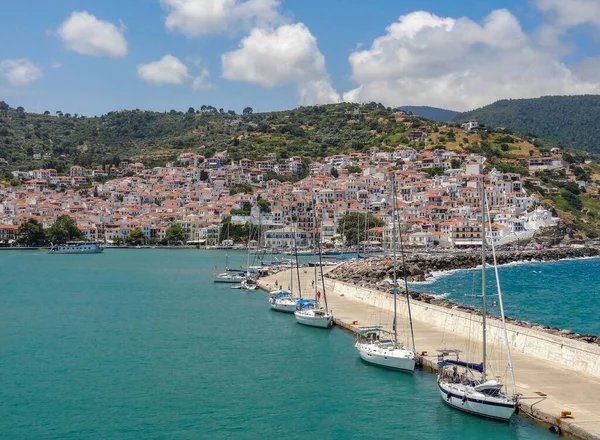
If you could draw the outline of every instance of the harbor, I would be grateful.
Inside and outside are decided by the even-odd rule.
[[[530,328],[507,324],[517,388],[520,395],[520,415],[548,424],[552,428],[585,440],[600,439],[600,403],[597,398],[600,393],[600,346],[550,334]],[[416,349],[423,369],[435,373],[437,369],[437,350],[443,348],[459,349],[466,352],[480,349],[481,341],[474,341],[468,335],[469,326],[478,318],[455,307],[451,308],[413,301],[411,305]],[[380,325],[382,315],[389,331],[393,320],[393,296],[380,291],[335,280],[326,277],[327,300],[337,326],[353,332],[362,327]],[[290,277],[289,270],[259,279],[259,287],[266,291],[272,290]],[[302,290],[309,297],[314,290],[313,285],[314,275],[311,270],[300,270],[298,275]],[[488,317],[488,328],[490,333],[500,332],[501,327],[499,320]],[[408,319],[405,298],[401,297],[398,313],[402,320]],[[492,347],[492,353],[498,352],[499,347]],[[438,391],[433,387],[431,393]]]

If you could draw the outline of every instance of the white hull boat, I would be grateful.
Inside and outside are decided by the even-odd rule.
[[[216,283],[240,283],[246,279],[244,278],[246,277],[231,273],[224,273],[213,276],[213,281]]]
[[[307,310],[297,310],[294,312],[296,320],[298,323],[303,325],[327,329],[333,325],[333,316],[323,310],[305,309]]]
[[[402,345],[391,342],[387,343],[369,342],[363,342],[357,341],[355,345],[362,360],[371,364],[390,369],[409,372],[414,372],[416,362],[414,353],[410,350],[406,349]]]
[[[504,421],[508,421],[516,411],[518,405],[519,395],[516,391],[516,385],[512,368],[512,362],[505,323],[503,304],[494,245],[492,240],[492,251],[498,298],[500,306],[500,318],[504,329],[503,333],[507,359],[507,367],[512,379],[513,393],[509,394],[502,391],[504,385],[495,380],[488,380],[487,328],[486,266],[486,243],[483,239],[481,251],[482,264],[481,275],[481,286],[482,308],[481,318],[482,338],[482,363],[467,362],[460,359],[461,350],[455,349],[444,349],[438,350],[438,365],[440,369],[437,382],[443,401],[453,408],[469,413],[480,416]],[[482,237],[486,237],[486,209],[490,219],[488,204],[485,194],[485,187],[481,184],[482,230]]]
[[[47,252],[49,254],[95,254],[103,252],[104,248],[97,242],[68,242],[67,244],[59,245],[52,245]]]
[[[454,383],[439,379],[438,384],[443,401],[452,407],[473,414],[499,420],[508,421],[516,410],[516,404],[515,400],[507,395],[500,392],[495,381],[489,381],[484,384],[476,386],[468,385],[460,383]],[[493,395],[489,395],[490,391]]]
[[[296,308],[296,300],[285,300],[270,300],[269,303],[271,308],[276,311],[286,313],[294,313]]]

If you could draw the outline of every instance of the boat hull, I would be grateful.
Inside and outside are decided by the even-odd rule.
[[[329,314],[320,315],[312,313],[305,313],[301,311],[294,312],[295,316],[297,322],[302,325],[326,329],[331,327],[333,324],[333,316]]]
[[[294,313],[296,308],[296,304],[295,303],[291,304],[284,304],[277,302],[270,302],[270,306],[272,310],[284,313],[288,313],[292,314]]]
[[[239,283],[244,280],[243,279],[229,278],[219,278],[217,277],[213,279],[214,283],[227,283],[234,284]]]
[[[369,344],[357,344],[357,348],[360,358],[365,362],[380,367],[409,373],[413,373],[415,368],[416,362],[412,353],[409,354],[403,350],[397,350],[392,351],[380,350],[375,347],[369,347]]]
[[[78,249],[70,250],[50,250],[46,253],[51,254],[96,254],[100,253],[104,251],[104,248],[96,248],[98,249],[82,250],[76,250]]]
[[[445,382],[439,381],[438,385],[443,401],[450,406],[454,408],[465,412],[483,417],[504,421],[509,421],[516,410],[516,402],[510,402],[508,398],[499,398],[487,396],[477,392],[467,390],[471,387],[466,387],[460,384],[452,384]]]

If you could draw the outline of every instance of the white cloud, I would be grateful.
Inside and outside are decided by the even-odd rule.
[[[67,49],[84,55],[101,56],[107,56],[116,58],[123,57],[127,54],[127,43],[123,34],[125,26],[121,24],[120,28],[109,22],[101,20],[85,11],[74,11],[71,16],[62,23],[57,32],[62,39]]]
[[[275,29],[267,29],[255,28],[239,43],[239,49],[222,55],[223,77],[230,80],[251,82],[267,88],[289,84],[297,85],[301,104],[331,103],[340,101],[340,96],[333,88],[325,67],[325,58],[318,49],[316,39],[303,23],[283,25]]]
[[[61,62],[57,60],[53,60],[51,63],[51,68],[54,69],[60,69],[62,67],[62,63]]]
[[[137,73],[140,78],[154,85],[171,84],[178,85],[188,80],[190,76],[186,65],[182,63],[179,59],[169,54],[167,54],[159,60],[145,64],[141,64],[137,66]]]
[[[25,57],[20,59],[8,59],[0,61],[0,73],[11,85],[20,87],[28,85],[42,77],[42,70]]]
[[[557,25],[564,28],[568,28],[588,23],[598,25],[600,25],[600,1],[596,0],[535,0],[534,3],[536,7],[543,11],[553,15]]]
[[[208,81],[209,76],[210,76],[209,72],[206,68],[202,68],[200,75],[196,76],[193,80],[193,90],[207,90],[213,88],[213,84]]]
[[[400,17],[398,21],[389,26],[385,35],[375,39],[369,49],[354,52],[349,57],[353,78],[360,86],[344,94],[344,99],[348,101],[379,101],[391,106],[400,105],[430,105],[461,110],[482,106],[499,99],[533,97],[550,94],[600,93],[600,83],[587,80],[579,76],[560,61],[556,47],[548,47],[552,40],[546,37],[546,44],[542,44],[535,38],[524,34],[517,19],[508,10],[495,10],[479,24],[467,18],[442,18],[426,12],[417,12]]]
[[[240,26],[246,27],[278,24],[284,21],[278,10],[281,0],[160,0],[163,7],[170,11],[165,22],[167,29],[179,32],[190,37],[195,37],[213,33],[222,33],[229,32]]]

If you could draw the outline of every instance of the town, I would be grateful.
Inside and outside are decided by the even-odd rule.
[[[426,248],[456,248],[481,244],[481,225],[479,184],[484,181],[493,224],[487,238],[500,245],[531,238],[541,228],[557,226],[559,219],[540,205],[538,197],[525,191],[528,185],[542,185],[537,179],[487,168],[484,155],[439,149],[419,151],[409,146],[400,146],[393,151],[382,151],[374,146],[365,153],[338,154],[316,161],[307,161],[298,156],[283,159],[272,153],[259,162],[246,159],[230,161],[226,150],[207,158],[197,153],[181,153],[175,162],[147,170],[142,163],[123,162],[111,169],[87,169],[72,165],[68,176],[59,176],[53,168],[11,173],[23,184],[14,186],[0,185],[0,242],[9,245],[17,244],[19,226],[33,218],[48,229],[59,215],[67,214],[74,220],[86,241],[99,241],[112,246],[132,242],[131,235],[137,232],[138,244],[165,244],[170,226],[180,225],[180,244],[217,247],[227,237],[223,230],[224,224],[260,226],[264,246],[271,248],[291,248],[293,240],[299,248],[311,245],[318,233],[328,245],[344,245],[343,231],[339,228],[340,220],[350,214],[369,214],[379,219],[379,227],[364,221],[360,242],[389,247],[392,234],[392,181],[396,188],[396,207],[407,245]],[[552,157],[530,157],[528,165],[531,171],[564,167],[557,150]],[[468,132],[477,130],[477,122],[469,121],[461,127]],[[412,137],[426,138],[427,131],[409,132]]]

